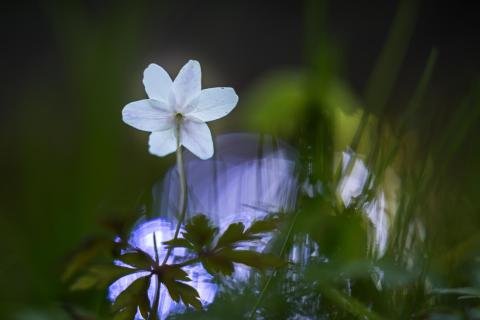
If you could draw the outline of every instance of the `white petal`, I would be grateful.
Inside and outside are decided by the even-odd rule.
[[[214,120],[221,118],[225,116],[232,111],[235,107],[238,101],[238,97],[235,92],[232,88],[211,88],[202,90],[198,98],[198,102],[196,108],[187,115],[192,116],[206,122]]]
[[[201,71],[200,64],[194,60],[190,60],[181,69],[173,83],[173,90],[175,97],[176,103],[180,110],[176,110],[181,112],[188,103],[199,95],[201,90]]]
[[[146,99],[144,100],[135,101],[126,105],[122,112],[123,121],[131,126],[140,130],[149,131],[161,131],[175,126],[175,121],[174,114],[169,109],[166,103],[155,100]]]
[[[176,129],[172,128],[167,130],[154,132],[150,134],[149,141],[149,153],[159,156],[164,156],[173,152],[177,149],[177,143],[175,134],[175,130]]]
[[[147,94],[150,99],[161,100],[167,103],[169,94],[171,90],[173,82],[167,72],[161,67],[155,64],[150,64],[144,71],[143,83]]]
[[[180,134],[181,138],[182,145],[188,149],[194,154],[200,158],[204,160],[212,157],[213,153],[213,142],[210,130],[205,123],[185,118],[182,125]]]

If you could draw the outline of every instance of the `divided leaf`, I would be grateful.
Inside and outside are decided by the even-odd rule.
[[[188,276],[187,272],[186,272],[178,266],[172,265],[162,265],[155,269],[154,272],[159,278],[160,282],[177,281],[177,280],[182,281],[191,281],[191,280]]]
[[[213,275],[222,274],[227,276],[231,275],[234,271],[234,265],[232,261],[228,256],[224,254],[224,250],[209,254],[201,258],[202,264],[206,271]]]
[[[182,233],[183,237],[192,244],[193,248],[198,251],[205,247],[210,247],[214,239],[218,232],[218,228],[213,227],[210,223],[209,219],[204,215],[197,215],[191,219],[189,223],[185,227],[186,231]]]
[[[89,268],[86,274],[78,278],[70,287],[71,290],[83,290],[90,289],[96,287],[99,289],[103,289],[118,279],[129,274],[133,273],[138,272],[138,270],[120,266],[114,265],[100,265],[98,266],[94,266]]]
[[[182,301],[186,306],[190,305],[198,310],[202,310],[202,305],[199,296],[198,292],[192,287],[182,282],[178,281],[168,281],[164,283],[169,293],[171,298],[176,302]]]
[[[279,225],[282,220],[282,216],[278,215],[270,215],[265,218],[261,220],[258,220],[252,223],[252,225],[247,229],[245,233],[250,234],[258,234],[270,232],[274,231]]]
[[[234,262],[244,264],[251,267],[263,270],[265,269],[282,267],[286,263],[281,259],[271,254],[261,253],[255,251],[241,250],[235,250],[227,253],[227,256]]]
[[[198,310],[202,309],[201,303],[199,299],[199,295],[197,291],[192,287],[180,281],[191,281],[186,272],[178,266],[172,265],[164,265],[158,267],[154,270],[154,274],[158,276],[159,281],[164,284],[168,291],[170,296],[174,301],[178,302],[181,300],[186,306],[190,305]]]
[[[112,306],[115,320],[133,319],[138,310],[145,319],[150,318],[152,313],[148,292],[152,276],[157,276],[159,282],[165,286],[171,298],[177,302],[181,301],[186,307],[191,306],[198,310],[202,309],[199,293],[191,286],[184,282],[191,280],[187,272],[181,268],[186,264],[170,265],[160,265],[147,253],[137,248],[128,247],[128,252],[122,254],[117,258],[129,267],[113,265],[91,267],[85,275],[77,280],[71,287],[72,290],[88,289],[93,287],[104,288],[120,278],[143,271],[149,271],[150,275],[143,275],[131,283],[124,291],[119,294]],[[278,226],[280,220],[279,216],[270,216],[262,220],[255,221],[247,230],[242,222],[231,224],[220,237],[217,237],[219,229],[213,226],[205,215],[197,215],[190,220],[182,233],[183,237],[163,242],[167,249],[180,248],[186,248],[196,253],[196,257],[191,260],[187,264],[199,261],[210,274],[215,275],[221,274],[229,276],[235,271],[235,263],[240,263],[261,270],[280,267],[286,263],[273,255],[246,250],[237,249],[240,243],[248,241],[260,239],[262,233],[271,232]]]
[[[167,241],[163,242],[167,249],[174,248],[182,248],[193,249],[193,245],[187,240],[183,238],[176,238],[178,239],[174,239]]]
[[[281,220],[281,217],[277,215],[270,215],[263,219],[253,222],[251,226],[246,230],[243,223],[235,223],[231,224],[218,240],[217,244],[217,248],[233,246],[240,242],[254,240],[261,238],[260,234],[264,233],[271,232],[277,228]]]
[[[217,247],[223,247],[230,246],[242,241],[252,240],[256,238],[257,237],[250,236],[244,232],[245,227],[244,227],[243,223],[232,223],[222,235],[219,239],[217,243]]]
[[[255,251],[241,250],[223,249],[219,251],[213,252],[206,256],[201,258],[201,261],[204,267],[210,274],[214,275],[220,273],[229,276],[234,272],[234,263],[239,263],[258,269],[262,270],[281,267],[285,265],[285,261],[271,254],[260,253]]]
[[[150,302],[148,296],[148,290],[150,283],[150,276],[145,277],[141,277],[132,282],[126,289],[119,294],[112,306],[112,311],[116,314],[114,319],[134,319],[132,318],[127,318],[133,314],[134,317],[138,307],[143,317],[148,318],[150,313]]]
[[[240,250],[235,250],[241,242],[256,240],[260,238],[262,233],[271,232],[277,227],[281,219],[278,215],[271,215],[262,220],[255,221],[247,230],[242,222],[232,223],[218,239],[214,245],[212,245],[215,238],[218,232],[218,228],[211,226],[210,222],[205,215],[197,215],[187,224],[183,233],[184,238],[171,240],[163,243],[170,247],[182,247],[195,250],[204,268],[212,275],[221,274],[228,276],[234,273],[234,263],[240,263],[255,268],[260,269],[275,268],[284,265],[284,261],[272,255],[260,253],[254,251]]]
[[[145,270],[151,270],[152,267],[156,265],[156,263],[150,255],[143,251],[139,249],[135,249],[134,251],[125,253],[119,257],[119,260],[135,268]]]

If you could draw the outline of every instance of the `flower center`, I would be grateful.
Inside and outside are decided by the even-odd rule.
[[[177,137],[179,140],[180,134],[180,132],[183,120],[184,120],[184,117],[182,113],[176,113],[175,118],[175,128]]]
[[[179,123],[183,120],[184,117],[182,113],[176,113],[175,118],[176,122]]]

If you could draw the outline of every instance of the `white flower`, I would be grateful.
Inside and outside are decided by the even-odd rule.
[[[164,156],[173,152],[177,149],[177,137],[179,145],[184,146],[201,159],[209,159],[213,154],[213,143],[211,133],[206,122],[218,119],[228,114],[237,105],[238,97],[232,88],[217,87],[201,90],[201,73],[200,64],[196,61],[190,60],[181,69],[174,82],[163,68],[155,64],[150,64],[144,71],[143,83],[149,99],[135,101],[126,105],[122,113],[124,122],[140,130],[151,132],[149,140],[149,152],[158,156]]]

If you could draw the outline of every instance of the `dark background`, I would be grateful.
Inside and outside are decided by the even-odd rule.
[[[131,11],[124,18],[141,20],[142,36],[141,42],[142,62],[160,61],[167,55],[178,54],[176,64],[181,64],[185,56],[207,59],[225,74],[233,75],[231,82],[235,87],[244,88],[261,74],[279,66],[301,66],[303,59],[304,6],[301,1],[270,2],[266,1],[142,1],[130,7]],[[61,80],[65,71],[63,52],[57,37],[59,32],[52,21],[52,11],[75,10],[87,24],[103,25],[108,23],[119,7],[126,7],[115,1],[78,1],[60,5],[53,2],[25,2],[2,4],[1,36],[3,44],[1,66],[7,85],[7,97],[16,95],[19,88],[34,77]],[[439,49],[440,76],[435,80],[441,85],[448,82],[454,93],[458,87],[465,86],[478,68],[480,44],[478,38],[480,23],[477,16],[480,5],[473,1],[433,1],[423,0],[421,5],[417,25],[403,73],[406,81],[422,66],[432,45]],[[345,51],[345,74],[360,93],[385,39],[397,5],[397,1],[333,1],[328,4],[328,30],[331,40]],[[13,109],[4,106],[2,112]],[[447,81],[453,77],[459,80],[452,82]]]
[[[2,182],[0,186],[0,307],[7,309],[47,305],[62,291],[59,276],[67,253],[90,234],[98,230],[98,217],[107,212],[135,207],[174,158],[156,159],[144,151],[145,136],[122,124],[119,112],[126,103],[144,96],[140,75],[148,63],[155,62],[165,67],[172,75],[190,58],[200,60],[205,75],[205,86],[227,85],[235,87],[241,98],[255,80],[267,72],[286,67],[304,67],[304,5],[302,1],[100,1],[30,2],[7,2],[1,5],[0,37],[2,45],[0,67],[2,80],[0,117]],[[441,1],[422,1],[416,28],[389,107],[392,118],[400,110],[414,88],[432,47],[437,47],[439,56],[430,92],[435,95],[437,112],[447,118],[459,97],[463,96],[480,69],[480,20],[478,16],[480,6],[477,2]],[[363,93],[367,79],[385,40],[397,5],[397,1],[330,1],[327,12],[327,32],[330,42],[338,49],[341,73],[359,96]],[[218,131],[243,130],[233,112],[231,121],[215,127]]]

